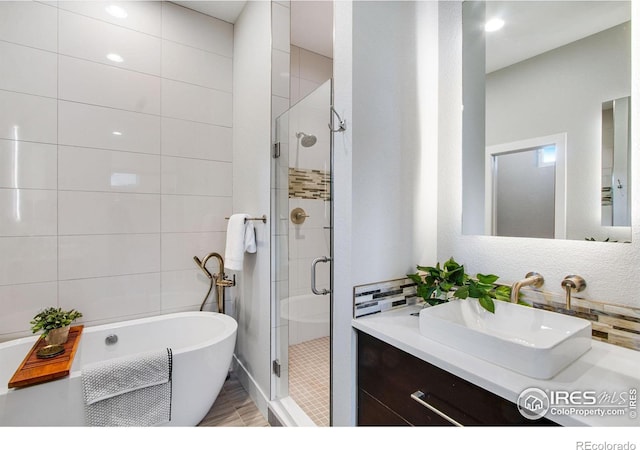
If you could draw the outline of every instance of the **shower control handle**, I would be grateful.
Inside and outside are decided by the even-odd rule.
[[[314,259],[311,266],[311,288],[312,292],[316,295],[326,295],[331,293],[331,291],[326,289],[318,290],[316,287],[316,267],[318,263],[323,262],[323,263],[330,262],[332,259],[326,256],[322,256]]]

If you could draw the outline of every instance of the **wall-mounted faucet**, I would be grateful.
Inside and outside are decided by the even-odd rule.
[[[577,275],[568,275],[561,281],[561,286],[565,288],[566,294],[566,309],[571,309],[571,291],[578,292],[583,291],[586,287],[586,281],[581,277]]]
[[[206,255],[202,261],[196,256],[192,257],[196,263],[210,280],[210,285],[199,310],[202,311],[204,306],[213,287],[214,281],[217,289],[217,294],[218,312],[225,314],[225,287],[231,287],[236,285],[235,274],[232,280],[228,279],[224,272],[224,260],[220,254],[213,252]],[[206,267],[207,262],[212,257],[217,259],[219,266],[218,274],[212,275]]]
[[[525,279],[520,280],[513,283],[511,293],[510,299],[511,303],[518,303],[519,292],[522,287],[527,286],[532,286],[538,288],[544,284],[544,280],[543,276],[537,273],[533,272],[526,273]]]

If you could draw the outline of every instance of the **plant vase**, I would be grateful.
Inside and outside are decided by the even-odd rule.
[[[70,325],[59,328],[51,329],[45,337],[45,341],[50,345],[58,345],[63,344],[67,342],[70,328]]]

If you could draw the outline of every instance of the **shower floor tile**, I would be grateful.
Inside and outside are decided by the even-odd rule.
[[[329,416],[330,394],[330,339],[328,336],[289,346],[289,395],[317,426],[330,426]]]

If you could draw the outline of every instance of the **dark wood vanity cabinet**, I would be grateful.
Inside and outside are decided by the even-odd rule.
[[[358,331],[358,426],[401,426],[405,425],[424,426],[448,426],[454,424],[420,402],[420,399],[462,426],[557,425],[546,419],[531,421],[525,418],[519,413],[515,404],[469,382],[422,360],[365,333]]]

